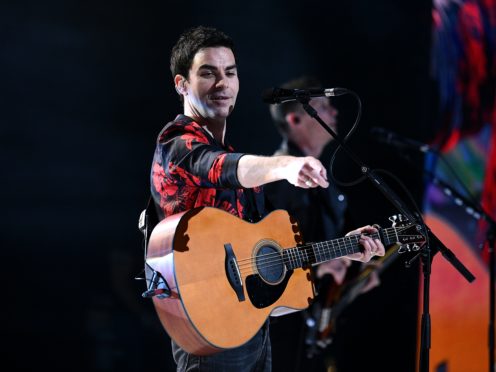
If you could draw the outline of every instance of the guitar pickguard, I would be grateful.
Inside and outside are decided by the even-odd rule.
[[[284,292],[286,288],[288,282],[294,270],[289,270],[286,274],[284,279],[280,283],[276,285],[271,285],[262,280],[259,275],[249,275],[246,279],[246,287],[249,298],[251,302],[256,308],[261,309],[271,305],[279,299]]]

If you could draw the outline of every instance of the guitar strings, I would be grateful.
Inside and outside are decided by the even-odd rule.
[[[291,263],[302,263],[311,259],[315,260],[317,254],[321,256],[326,254],[339,252],[340,254],[349,249],[357,247],[358,238],[361,234],[352,235],[325,242],[309,244],[301,246],[282,249],[284,251],[279,251],[239,260],[239,268],[244,276],[255,272],[254,265],[260,270],[266,270],[272,268],[280,268],[280,264],[284,259],[283,253],[287,251],[287,260]],[[387,228],[383,230],[385,236],[389,241],[392,238],[398,237],[398,233],[410,227],[410,226],[399,228]],[[374,238],[379,238],[379,233],[377,232],[369,235]],[[344,245],[339,246],[338,240],[343,240]],[[338,243],[338,248],[334,248],[334,242]],[[309,249],[307,249],[312,247],[316,247],[317,251]],[[307,260],[304,260],[303,254],[304,252]],[[295,257],[290,257],[292,253]],[[333,244],[330,247],[329,243]]]
[[[340,251],[355,246],[357,242],[349,242],[350,238],[355,238],[361,236],[361,234],[356,234],[345,237],[336,239],[329,241],[317,243],[310,243],[306,245],[294,247],[284,248],[282,252],[296,249],[295,254],[298,254],[298,251],[302,251],[311,247],[315,245],[317,249],[323,249],[325,254],[325,251]],[[240,267],[244,265],[250,265],[258,259],[262,257],[270,259],[272,255],[272,257],[278,257],[281,255],[281,251],[277,251],[253,257],[238,260]],[[340,248],[339,243],[337,243],[339,248],[334,248],[334,242],[338,241],[343,240],[344,244],[344,248]],[[388,240],[392,237],[396,237],[396,234],[390,234],[387,231],[386,233]],[[376,238],[379,238],[378,233],[374,233],[369,236]],[[291,257],[288,258],[292,259]]]
[[[313,246],[317,246],[317,249],[321,245],[323,249],[330,248],[334,250],[333,244],[337,241],[342,240],[347,248],[356,244],[350,244],[349,239],[354,238],[361,236],[361,234],[355,234],[349,236],[328,241],[321,242],[317,243],[309,243],[305,245],[294,247],[283,248],[283,251],[293,250],[297,249],[298,250],[304,250]],[[262,257],[279,256],[282,251],[276,251],[278,252],[273,252],[254,257],[247,258],[238,260],[239,263],[241,263],[240,266],[244,264],[250,264],[258,258]],[[246,261],[251,261],[250,263],[246,263]],[[374,235],[378,235],[375,232]],[[339,248],[339,245],[339,243],[337,243]],[[334,249],[338,250],[340,248]],[[327,247],[323,246],[326,245]]]
[[[282,251],[275,252],[258,256],[254,258],[244,259],[247,260],[251,260],[251,262],[245,262],[239,266],[241,272],[253,269],[253,262],[259,270],[265,270],[272,267],[280,267],[280,263],[284,261],[283,253],[288,252],[287,259],[290,263],[294,263],[312,260],[315,260],[317,255],[325,257],[326,254],[339,252],[337,256],[345,256],[342,252],[350,253],[349,249],[358,247],[358,238],[361,235],[355,235],[346,237],[348,241],[337,248],[329,246],[324,246],[325,243],[317,243],[300,246],[297,247],[287,248]],[[304,259],[302,251],[305,253],[306,259]],[[312,246],[317,249],[310,250]],[[352,237],[356,241],[351,241]],[[340,238],[344,241],[346,239]]]
[[[344,237],[318,243],[310,243],[305,246],[301,246],[285,248],[282,250],[299,249],[304,249],[312,246],[313,245],[322,245],[322,249],[329,248],[329,244],[338,240],[343,240],[351,238],[349,237],[354,237],[361,236],[361,234],[355,234]],[[401,232],[406,229],[410,228],[410,225],[402,228],[389,228],[383,229],[384,235],[389,241],[390,239],[398,236],[398,232]],[[257,256],[259,257],[263,257],[276,255],[280,255],[280,251]],[[248,261],[250,260],[253,262],[257,258],[250,257],[248,258],[238,260],[238,262]],[[375,238],[379,238],[379,233],[376,232],[369,235]],[[400,231],[394,231],[398,229]],[[328,246],[324,247],[324,244]]]
[[[307,250],[312,247],[316,247],[320,254],[320,249],[330,252],[331,251],[341,251],[356,246],[357,241],[359,241],[355,239],[360,236],[359,234],[337,239],[329,242],[313,243],[308,243],[310,244],[295,247],[291,247],[282,249],[282,251],[273,252],[239,260],[238,262],[240,262],[239,266],[249,265],[256,261],[263,263],[270,259],[272,257],[278,257],[284,252],[288,252],[289,255],[294,252],[294,255],[298,255],[301,252]],[[333,242],[337,240],[343,240],[344,244],[339,245],[340,244],[336,242],[338,246],[336,249]],[[288,257],[289,260],[298,259],[295,257]],[[349,241],[354,238],[356,241],[354,242]],[[252,262],[245,262],[250,261]]]

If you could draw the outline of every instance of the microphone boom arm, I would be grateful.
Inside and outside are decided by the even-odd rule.
[[[317,112],[309,103],[310,98],[306,97],[303,97],[298,99],[307,113],[313,118],[318,121],[321,126],[332,136],[360,168],[361,172],[371,181],[410,222],[415,223],[420,219],[415,217],[401,200],[385,182],[372,170],[366,165],[348,148],[344,142],[320,117]]]

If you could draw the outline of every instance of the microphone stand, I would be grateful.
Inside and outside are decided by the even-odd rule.
[[[378,176],[376,172],[364,164],[345,144],[337,135],[320,117],[317,112],[309,103],[311,96],[300,91],[295,97],[297,101],[301,103],[306,112],[320,124],[338,143],[346,152],[355,163],[360,167],[361,171],[408,220],[413,223],[419,223],[424,230],[426,238],[426,243],[420,252],[409,262],[411,263],[421,255],[424,278],[423,311],[421,323],[421,333],[420,372],[428,372],[429,368],[429,353],[431,342],[431,323],[429,311],[430,279],[432,255],[440,251],[445,259],[449,262],[471,283],[475,278],[456,257],[434,234],[423,222],[420,217],[413,214],[391,188]],[[432,253],[430,243],[434,243],[434,250]]]
[[[496,268],[495,245],[496,241],[496,221],[484,210],[480,204],[473,200],[473,198],[468,198],[461,194],[455,189],[445,182],[436,177],[434,173],[421,169],[428,176],[430,181],[444,192],[444,194],[451,198],[455,204],[461,207],[465,207],[465,212],[476,220],[484,220],[488,225],[485,240],[488,247],[489,259],[489,271],[490,275],[489,280],[489,313],[488,336],[489,360],[489,371],[494,372],[496,367],[495,350],[495,345],[496,331],[495,327],[496,305],[495,286],[496,276],[495,272]],[[431,148],[427,145],[408,139],[408,146],[422,152],[432,152],[439,157],[443,156],[436,150]],[[411,159],[400,151],[400,155],[411,163]],[[399,146],[392,141],[391,140],[388,144]],[[400,142],[400,146],[404,146]]]

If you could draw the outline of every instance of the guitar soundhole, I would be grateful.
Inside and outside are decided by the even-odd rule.
[[[257,272],[263,281],[273,285],[281,283],[285,276],[286,270],[282,257],[282,251],[275,242],[265,240],[257,244],[255,255],[255,263]]]

